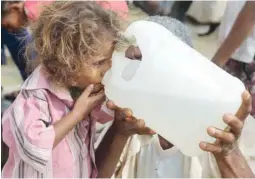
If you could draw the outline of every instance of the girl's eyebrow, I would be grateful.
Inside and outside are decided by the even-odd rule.
[[[92,62],[93,65],[105,62],[106,61],[111,59],[109,58],[99,58],[101,59],[97,59]]]
[[[103,53],[92,61],[96,62],[100,62],[106,60],[111,59],[112,55],[113,52],[111,52],[114,48],[113,44],[109,49],[109,52],[107,49],[107,51]],[[110,52],[112,53],[109,53]]]
[[[107,58],[101,58],[99,59],[95,59],[94,63],[102,62],[103,61],[107,60]]]

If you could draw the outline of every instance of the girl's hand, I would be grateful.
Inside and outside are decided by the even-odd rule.
[[[252,106],[251,105],[251,97],[248,91],[247,91],[243,93],[242,98],[243,99],[242,104],[237,113],[235,116],[230,114],[228,114],[224,115],[223,120],[229,127],[225,130],[221,130],[214,127],[209,127],[207,130],[208,134],[216,139],[217,139],[215,143],[211,144],[210,143],[202,142],[199,144],[201,149],[205,151],[213,153],[215,155],[225,157],[223,156],[227,156],[231,153],[236,150],[239,150],[237,144],[237,140],[241,134],[245,119],[250,114]]]
[[[78,120],[83,120],[84,118],[84,116],[86,116],[97,106],[103,103],[105,99],[105,95],[103,90],[95,94],[91,94],[93,90],[94,85],[89,85],[80,96],[77,100],[72,111],[72,113],[74,113]]]
[[[132,116],[132,112],[130,109],[124,108],[120,108],[113,103],[113,101],[108,101],[107,103],[107,107],[115,111],[115,119],[113,124],[115,128],[117,133],[127,136],[130,136],[134,134],[145,135],[151,135],[156,133],[149,128],[145,126],[145,124],[144,120],[140,119],[136,119],[136,118]]]

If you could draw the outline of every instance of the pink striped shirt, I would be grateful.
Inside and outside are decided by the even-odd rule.
[[[88,178],[97,176],[97,172],[95,164],[94,146],[95,126],[95,121],[107,121],[112,120],[112,113],[103,104],[101,108],[93,109],[90,117],[86,118],[81,122],[53,149],[55,134],[53,124],[57,122],[71,110],[74,103],[68,91],[64,89],[58,89],[53,87],[46,76],[43,72],[43,68],[39,65],[24,83],[18,96],[14,102],[4,114],[2,119],[3,129],[3,139],[9,148],[9,158],[2,171],[2,176],[6,178],[27,178],[31,177],[36,178],[42,177],[73,178]]]

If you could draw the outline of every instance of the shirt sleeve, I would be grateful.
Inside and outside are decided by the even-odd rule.
[[[12,129],[12,134],[14,137],[15,142],[13,148],[15,147],[22,160],[30,165],[36,169],[36,170],[43,171],[51,159],[52,155],[53,144],[55,139],[55,131],[51,122],[51,117],[49,112],[48,103],[46,99],[40,98],[34,96],[24,97],[23,98],[22,94],[12,107],[9,112],[9,117],[10,125]]]

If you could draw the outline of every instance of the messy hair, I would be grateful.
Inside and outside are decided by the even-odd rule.
[[[83,70],[84,65],[88,65],[88,58],[90,58],[100,54],[100,44],[102,44],[102,38],[108,35],[114,40],[117,36],[120,30],[121,26],[120,22],[117,16],[114,12],[102,8],[94,2],[84,1],[57,1],[46,7],[45,7],[37,22],[32,27],[33,42],[32,47],[37,53],[37,60],[43,67],[48,74],[51,81],[58,85],[65,86],[71,82],[69,81],[75,82],[78,76]]]

